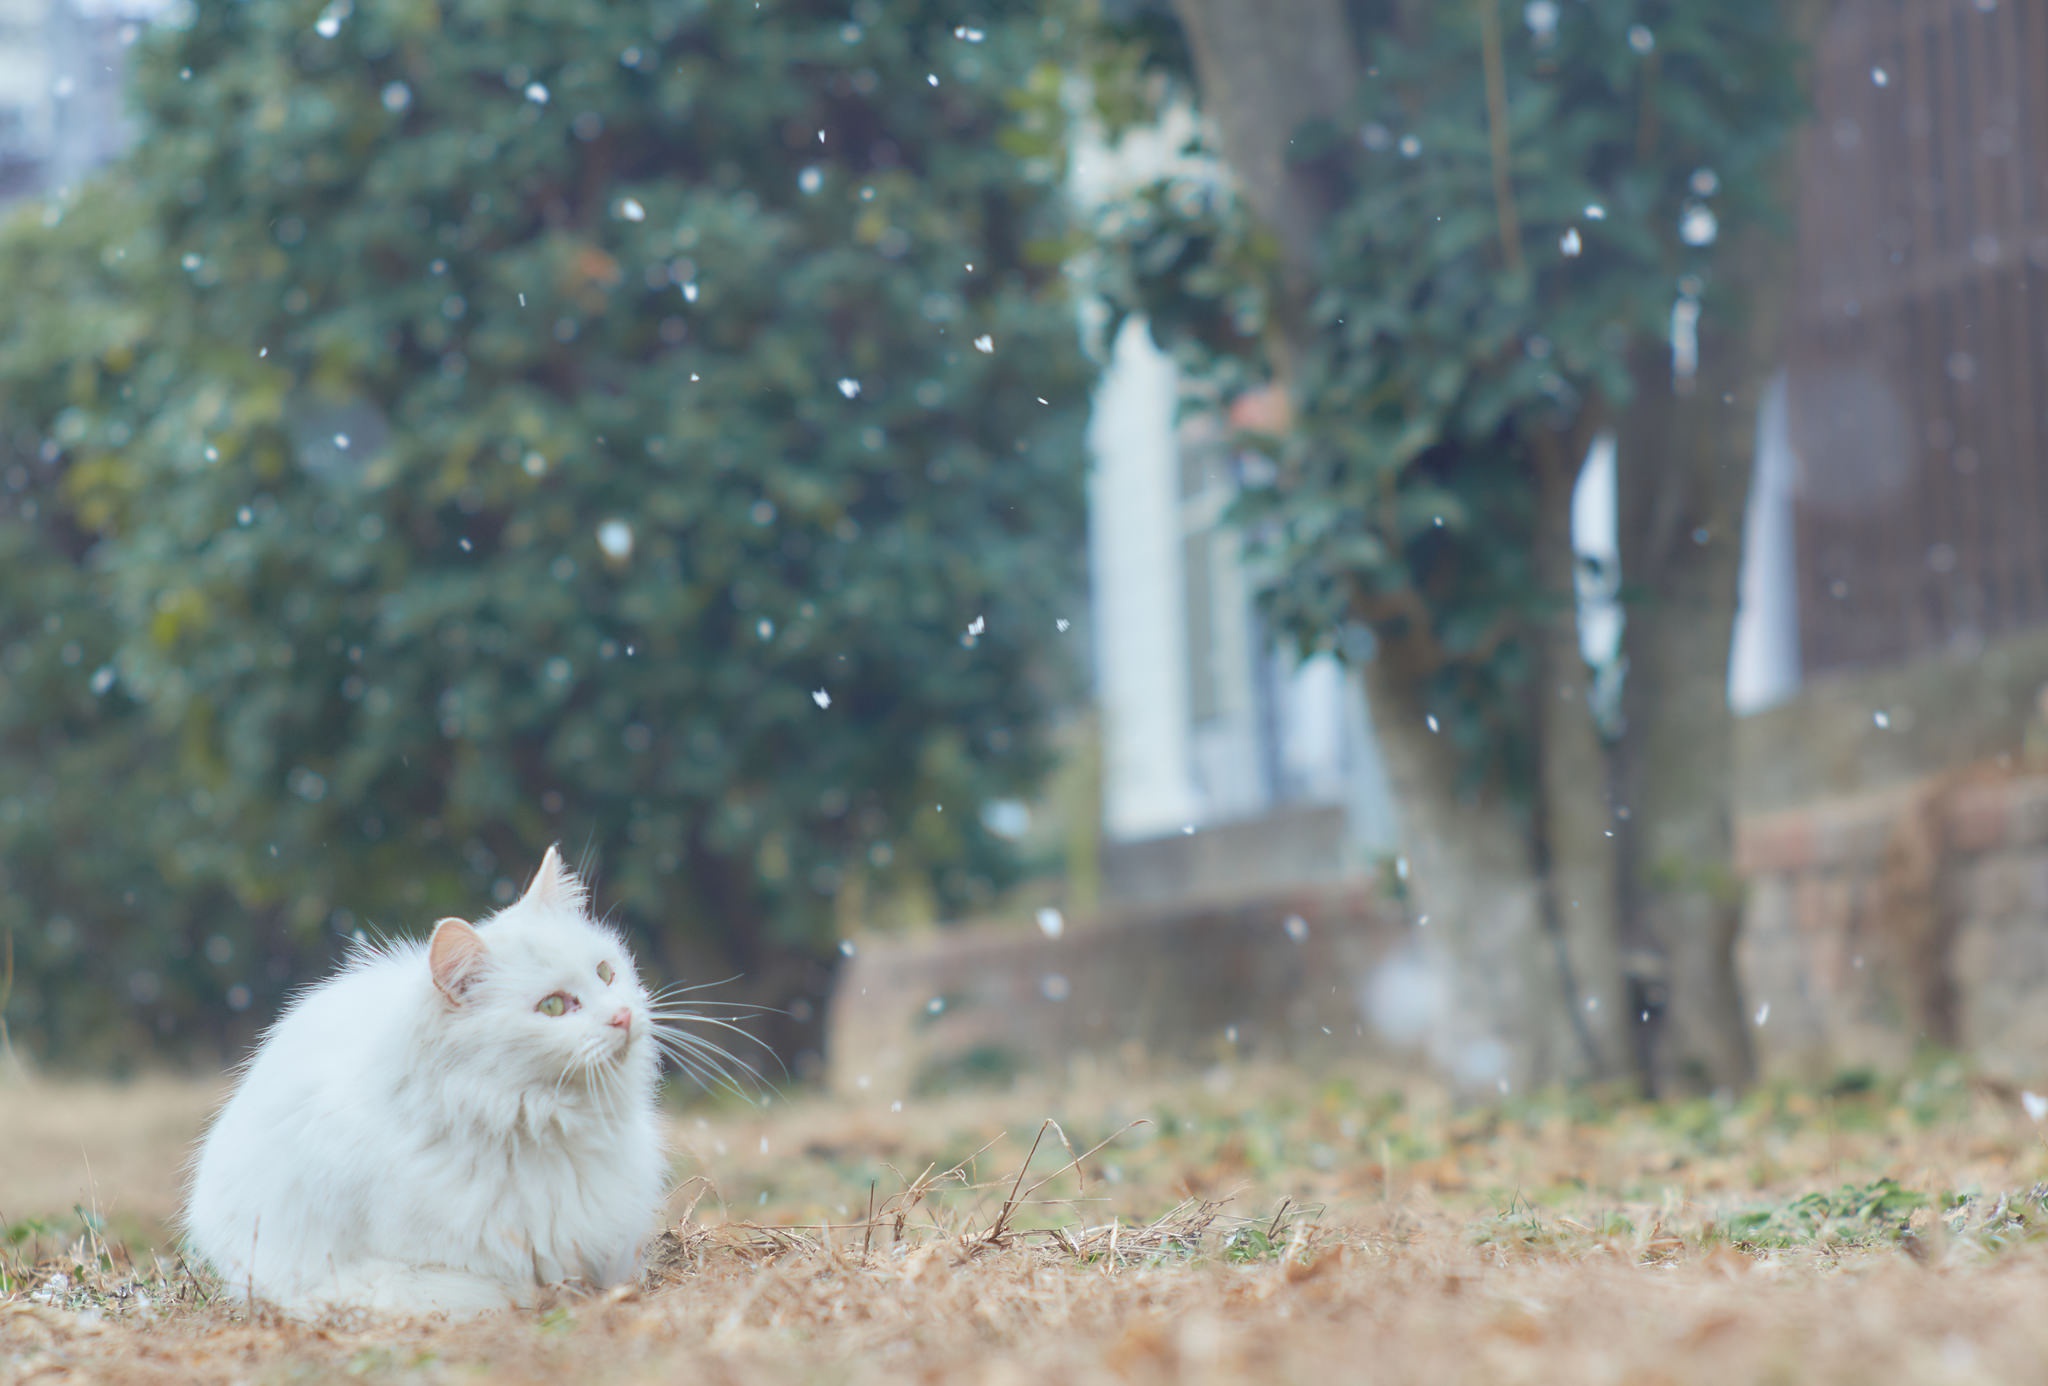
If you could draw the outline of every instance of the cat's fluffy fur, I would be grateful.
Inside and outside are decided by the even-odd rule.
[[[230,1287],[303,1317],[339,1308],[464,1315],[531,1303],[542,1287],[572,1280],[599,1287],[631,1277],[657,1217],[666,1178],[656,1110],[658,1056],[648,998],[621,938],[588,916],[584,889],[551,848],[526,895],[478,927],[444,919],[430,944],[404,943],[362,952],[336,975],[298,997],[264,1038],[198,1151],[184,1220],[188,1240]]]

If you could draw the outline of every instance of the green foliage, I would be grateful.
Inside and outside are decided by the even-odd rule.
[[[1901,1187],[1891,1178],[1881,1178],[1864,1185],[1845,1185],[1833,1194],[1816,1190],[1780,1206],[1750,1210],[1727,1219],[1720,1230],[1737,1244],[1784,1247],[1819,1242],[1860,1242],[1874,1240],[1894,1240],[1903,1235],[1913,1213],[1930,1205],[1929,1195]]]
[[[1533,625],[1571,595],[1540,590],[1531,566],[1537,462],[1550,449],[1569,467],[1596,428],[1630,397],[1636,363],[1664,348],[1677,302],[1698,305],[1709,323],[1740,309],[1723,290],[1728,243],[1771,230],[1770,170],[1800,109],[1781,7],[1767,0],[1689,6],[1670,0],[1572,0],[1540,34],[1509,5],[1503,34],[1504,124],[1512,207],[1498,199],[1479,7],[1421,6],[1418,32],[1401,39],[1375,28],[1360,110],[1349,131],[1302,130],[1293,152],[1330,191],[1334,207],[1299,321],[1280,321],[1277,251],[1242,205],[1210,183],[1182,179],[1154,186],[1109,214],[1109,290],[1221,398],[1266,377],[1275,336],[1292,337],[1296,422],[1285,439],[1252,439],[1277,462],[1270,477],[1250,477],[1239,512],[1271,572],[1263,595],[1274,623],[1304,646],[1354,650],[1361,626],[1421,651],[1433,710],[1476,767],[1520,764]]]
[[[0,277],[19,290],[0,340],[0,926],[19,940],[14,1030],[47,1045],[118,1033],[124,1015],[168,1031],[233,1001],[259,1014],[359,923],[398,930],[505,899],[550,839],[595,851],[603,893],[670,967],[710,952],[751,968],[772,948],[816,949],[843,892],[916,879],[951,911],[987,897],[1010,867],[977,810],[1038,781],[1050,711],[1071,693],[1071,661],[1053,626],[1080,601],[1082,426],[1088,377],[1063,282],[1061,8],[985,5],[972,30],[929,0],[776,3],[356,0],[255,5],[201,0],[143,42],[135,88],[142,134],[130,159],[74,202],[6,230]]]
[[[1192,82],[1192,56],[1170,0],[1097,0],[1090,28],[1085,70],[1095,113],[1112,139],[1157,117],[1167,95],[1185,93]]]
[[[1223,1236],[1220,1250],[1225,1262],[1231,1264],[1255,1264],[1280,1260],[1293,1251],[1298,1252],[1328,1210],[1324,1206],[1300,1207],[1287,1198],[1269,1220],[1247,1220]]]

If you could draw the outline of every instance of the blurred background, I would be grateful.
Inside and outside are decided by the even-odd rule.
[[[1480,0],[1063,0],[1053,4],[692,0],[0,0],[0,1061],[21,1070],[111,1074],[228,1062],[353,940],[509,902],[552,840],[581,860],[650,972],[778,1009],[756,1027],[800,1081],[887,1101],[1033,1074],[1199,1069],[1236,1060],[1389,1064],[1487,1095],[1589,1080],[1660,1092],[1738,1090],[1760,1076],[1895,1072],[1937,1050],[2018,1082],[2048,1066],[2048,414],[2048,9],[2032,0]]]

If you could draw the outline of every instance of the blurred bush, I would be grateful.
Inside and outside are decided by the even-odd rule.
[[[388,0],[260,4],[199,0],[144,39],[134,88],[141,134],[131,156],[92,187],[19,215],[0,239],[11,313],[0,327],[0,921],[19,970],[6,1018],[34,1049],[81,1063],[130,1052],[138,1034],[230,1040],[360,927],[402,931],[505,899],[550,839],[594,854],[603,891],[668,972],[713,959],[754,973],[821,952],[862,891],[911,887],[958,911],[1000,887],[1010,861],[979,810],[1036,784],[1074,662],[1054,624],[1081,602],[1082,429],[1089,378],[1063,276],[1061,7],[984,5],[974,28],[925,0],[748,5]]]

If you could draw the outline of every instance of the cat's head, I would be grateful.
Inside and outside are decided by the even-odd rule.
[[[551,845],[524,895],[477,926],[453,917],[438,922],[426,957],[449,1035],[460,1037],[463,1048],[487,1056],[497,1071],[515,1082],[607,1086],[620,1071],[653,1070],[656,1064],[650,1002],[621,936],[589,915],[587,890]]]

